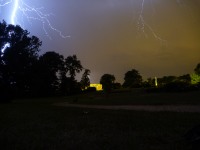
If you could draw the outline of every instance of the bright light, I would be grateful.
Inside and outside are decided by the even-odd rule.
[[[3,56],[3,54],[6,49],[6,48],[10,47],[10,44],[8,43],[6,43],[1,50],[2,54],[1,56]]]
[[[11,17],[11,24],[15,25],[15,21],[17,10],[19,7],[19,0],[14,0],[13,4],[14,2],[14,6]]]
[[[155,87],[157,87],[158,86],[157,77],[155,77]]]
[[[1,0],[0,2],[0,6],[5,6],[12,2],[12,0],[8,0],[10,1],[7,0],[6,2],[4,2],[5,0]]]
[[[24,21],[17,20],[20,18],[27,18],[25,19],[29,22],[28,23],[32,24],[32,21],[40,21],[42,25],[42,28],[46,36],[50,38],[51,40],[51,37],[48,32],[49,28],[50,29],[58,33],[62,38],[67,38],[71,36],[68,36],[64,35],[61,31],[54,27],[49,19],[53,14],[51,13],[47,14],[43,12],[44,8],[45,7],[36,8],[29,5],[23,0],[0,0],[0,7],[4,7],[12,5],[12,9],[10,15],[11,13],[10,19],[9,19],[11,24],[15,25],[18,24],[23,27]]]
[[[97,91],[101,91],[102,89],[102,84],[90,84],[90,87],[95,87]]]

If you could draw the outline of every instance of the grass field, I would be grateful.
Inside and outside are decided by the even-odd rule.
[[[56,149],[77,150],[119,150],[123,149],[146,150],[172,150],[176,149],[185,150],[189,150],[191,147],[184,141],[183,136],[188,130],[195,126],[200,124],[200,113],[155,112],[132,111],[122,110],[102,110],[82,108],[73,108],[54,106],[53,103],[58,102],[72,101],[74,99],[78,98],[78,102],[84,103],[88,103],[91,101],[96,104],[102,99],[102,105],[108,99],[107,105],[113,103],[112,98],[117,98],[116,103],[119,104],[138,104],[140,99],[139,100],[135,98],[135,102],[130,102],[131,98],[131,94],[134,98],[134,93],[131,93],[127,96],[128,100],[127,101],[124,93],[117,93],[106,98],[92,97],[96,95],[56,98],[47,98],[23,100],[18,100],[8,104],[0,104],[0,149],[5,150],[16,149],[25,150],[48,149],[52,150]],[[180,103],[181,100],[176,98],[183,97],[184,104],[189,103],[199,104],[198,99],[194,100],[198,95],[198,93],[175,93],[174,98],[175,104]],[[161,104],[169,103],[167,96],[171,98],[173,94],[160,94],[156,96],[162,100]],[[151,104],[151,97],[147,100],[141,98],[142,103],[146,103],[146,101]],[[186,99],[186,95],[190,96],[193,95],[192,100],[190,101]],[[156,95],[143,95],[146,98]],[[122,97],[124,101],[119,102]],[[135,97],[142,96],[136,94]]]
[[[133,90],[131,91],[127,91],[112,93],[108,95],[106,95],[102,92],[90,94],[82,95],[83,96],[72,97],[65,100],[69,102],[70,103],[74,103],[75,98],[76,99],[76,103],[81,104],[96,105],[191,105],[200,105],[200,91],[187,92],[183,93],[184,92],[176,93],[147,93],[142,90]]]

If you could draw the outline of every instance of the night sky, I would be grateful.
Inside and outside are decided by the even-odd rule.
[[[192,73],[197,63],[200,63],[200,0],[143,0],[128,0],[41,0],[23,0],[28,4],[36,8],[43,6],[42,12],[47,13],[54,13],[48,18],[53,27],[61,31],[64,35],[71,36],[67,38],[63,38],[56,32],[46,26],[46,29],[51,39],[46,36],[43,30],[41,21],[35,20],[28,20],[24,18],[23,27],[29,31],[34,35],[38,36],[43,42],[42,53],[49,51],[55,51],[65,56],[76,54],[81,61],[84,67],[91,70],[91,83],[98,83],[102,75],[106,73],[114,74],[118,82],[123,82],[124,74],[131,69],[137,69],[144,78],[151,77],[161,77],[165,75],[180,75]],[[10,24],[10,17],[12,6],[11,4],[4,7],[0,7],[0,19],[5,20]],[[17,15],[19,21],[20,15],[20,11]],[[1,3],[6,0],[0,0]],[[31,16],[37,17],[30,13]],[[142,8],[142,3],[144,7]]]

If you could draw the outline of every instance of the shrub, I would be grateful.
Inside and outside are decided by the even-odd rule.
[[[165,90],[169,92],[180,92],[189,91],[190,89],[190,84],[186,82],[179,81],[176,81],[168,83],[164,86],[164,90]]]
[[[89,87],[84,91],[87,92],[96,92],[97,91],[95,87]]]

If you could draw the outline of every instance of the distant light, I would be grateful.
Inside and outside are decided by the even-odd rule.
[[[155,86],[157,87],[158,86],[157,77],[155,77]]]
[[[90,84],[90,87],[95,87],[97,91],[101,91],[102,89],[102,84]]]

